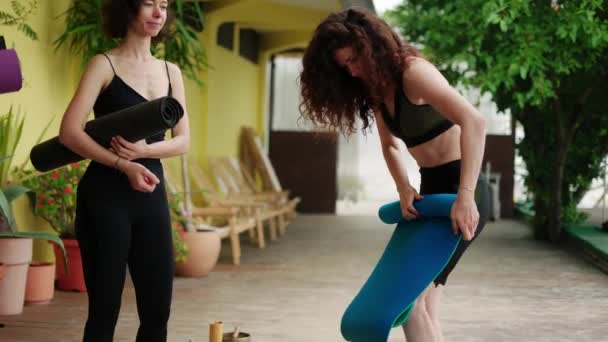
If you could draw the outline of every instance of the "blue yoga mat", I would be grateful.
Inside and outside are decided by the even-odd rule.
[[[433,194],[424,196],[424,199],[413,203],[421,217],[411,221],[404,221],[398,201],[382,206],[379,211],[380,220],[388,224],[398,224],[382,256],[368,279],[343,315],[341,325],[341,332],[346,341],[359,342],[386,342],[391,329],[404,323],[407,319],[415,301],[441,272],[453,254],[461,238],[460,234],[455,235],[452,230],[450,215],[451,206],[456,198],[455,194]]]

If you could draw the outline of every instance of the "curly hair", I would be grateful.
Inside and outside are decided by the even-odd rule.
[[[300,75],[301,95],[300,111],[304,117],[318,126],[323,126],[349,134],[356,132],[355,122],[358,116],[363,122],[363,132],[367,129],[373,120],[373,108],[383,101],[383,95],[388,89],[392,89],[401,82],[401,76],[405,67],[405,58],[409,56],[420,56],[419,52],[411,45],[402,41],[386,22],[367,10],[360,8],[352,8],[328,16],[316,29],[303,57],[303,69]],[[351,47],[359,60],[366,75],[366,81],[351,76],[346,68],[341,67],[335,60],[335,51],[346,47]]]
[[[116,38],[121,39],[126,36],[130,22],[137,17],[142,0],[105,0],[103,11],[103,27],[106,34],[109,38]],[[174,16],[168,11],[166,21],[162,29],[157,36],[152,38],[152,42],[155,44],[161,42],[170,36],[169,31],[170,24]]]

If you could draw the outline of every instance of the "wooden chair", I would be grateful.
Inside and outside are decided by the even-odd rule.
[[[190,174],[190,178],[195,182],[196,191],[201,193],[206,204],[213,206],[235,206],[243,209],[247,213],[254,214],[250,212],[255,209],[256,217],[260,223],[256,234],[250,233],[252,239],[257,240],[259,248],[265,248],[264,225],[267,221],[271,232],[270,237],[272,241],[276,240],[277,223],[283,225],[283,221],[280,217],[282,212],[271,203],[267,195],[247,194],[242,194],[232,193],[226,189],[225,181],[226,177],[215,180],[219,183],[219,187],[214,184],[200,166],[198,162],[194,161],[187,163],[187,169]],[[280,232],[285,228],[279,227]],[[211,159],[212,164],[215,162]]]
[[[289,191],[257,191],[252,177],[236,158],[224,157],[219,160],[224,169],[224,174],[228,177],[232,177],[232,183],[238,186],[236,191],[245,195],[249,194],[262,197],[280,213],[279,219],[279,231],[280,235],[284,235],[287,227],[293,217],[291,214],[295,212],[295,208],[299,202],[299,198],[289,200]]]
[[[209,178],[199,165],[195,162],[189,164],[190,173],[195,185],[199,191],[204,191],[204,197],[210,205],[229,203],[233,205],[236,203],[246,207],[248,206],[258,208],[259,219],[262,223],[257,237],[260,247],[264,247],[263,223],[268,222],[271,240],[276,240],[277,223],[281,224],[282,220],[280,218],[282,213],[269,201],[267,196],[259,196],[248,194],[239,194],[234,184],[227,184],[233,180],[223,173],[223,168],[219,169],[219,162],[215,159],[211,159],[210,162],[216,176],[217,187]]]
[[[262,191],[284,192],[271,162],[264,150],[262,146],[261,140],[253,128],[244,125],[241,129],[239,148],[240,164],[243,170],[249,174],[252,179],[254,179],[254,175],[258,175],[261,180],[261,187]],[[292,220],[297,214],[296,209],[301,199],[296,197],[288,200],[289,204],[289,208],[287,218]]]
[[[263,231],[261,229],[262,223],[257,209],[253,209],[253,215],[247,214],[245,210],[236,206],[223,205],[219,205],[203,207],[195,207],[190,201],[189,192],[181,192],[177,190],[168,173],[165,173],[165,181],[168,191],[175,194],[181,193],[185,195],[180,207],[181,215],[187,220],[186,229],[191,230],[203,229],[216,231],[219,235],[221,239],[230,239],[232,259],[234,265],[240,265],[241,259],[240,233],[249,232],[250,238],[258,231],[258,239],[263,242]],[[217,221],[221,219],[227,223],[222,225],[218,225],[212,221]],[[262,237],[259,237],[260,232]]]

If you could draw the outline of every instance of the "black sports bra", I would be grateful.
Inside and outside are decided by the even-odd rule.
[[[393,135],[403,140],[407,147],[410,148],[433,139],[453,126],[454,124],[428,104],[422,105],[416,105],[410,102],[400,87],[397,87],[394,99],[395,106],[394,111],[394,119],[390,114],[384,102],[380,107],[383,118]]]

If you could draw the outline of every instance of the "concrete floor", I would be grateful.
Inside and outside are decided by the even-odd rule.
[[[227,244],[223,250],[220,264],[209,277],[198,279],[176,278],[169,341],[182,342],[207,342],[208,323],[214,320],[223,320],[228,331],[236,324],[252,334],[254,342],[311,342],[342,341],[339,330],[341,315],[369,274],[390,236],[392,229],[370,216],[300,216],[290,227],[286,237],[262,250],[252,247],[244,240],[243,265],[237,268],[230,265]],[[441,311],[445,341],[529,341],[608,341],[608,277],[575,255],[558,248],[532,240],[530,228],[517,221],[505,220],[488,225],[481,236],[465,255],[448,281]],[[86,296],[78,293],[56,292],[56,299],[48,306],[26,306],[23,315],[0,318],[6,327],[0,329],[0,341],[78,341],[86,316]],[[122,310],[114,341],[133,341],[138,324],[133,289],[128,283],[124,293]],[[393,329],[390,341],[405,341],[401,329]]]

